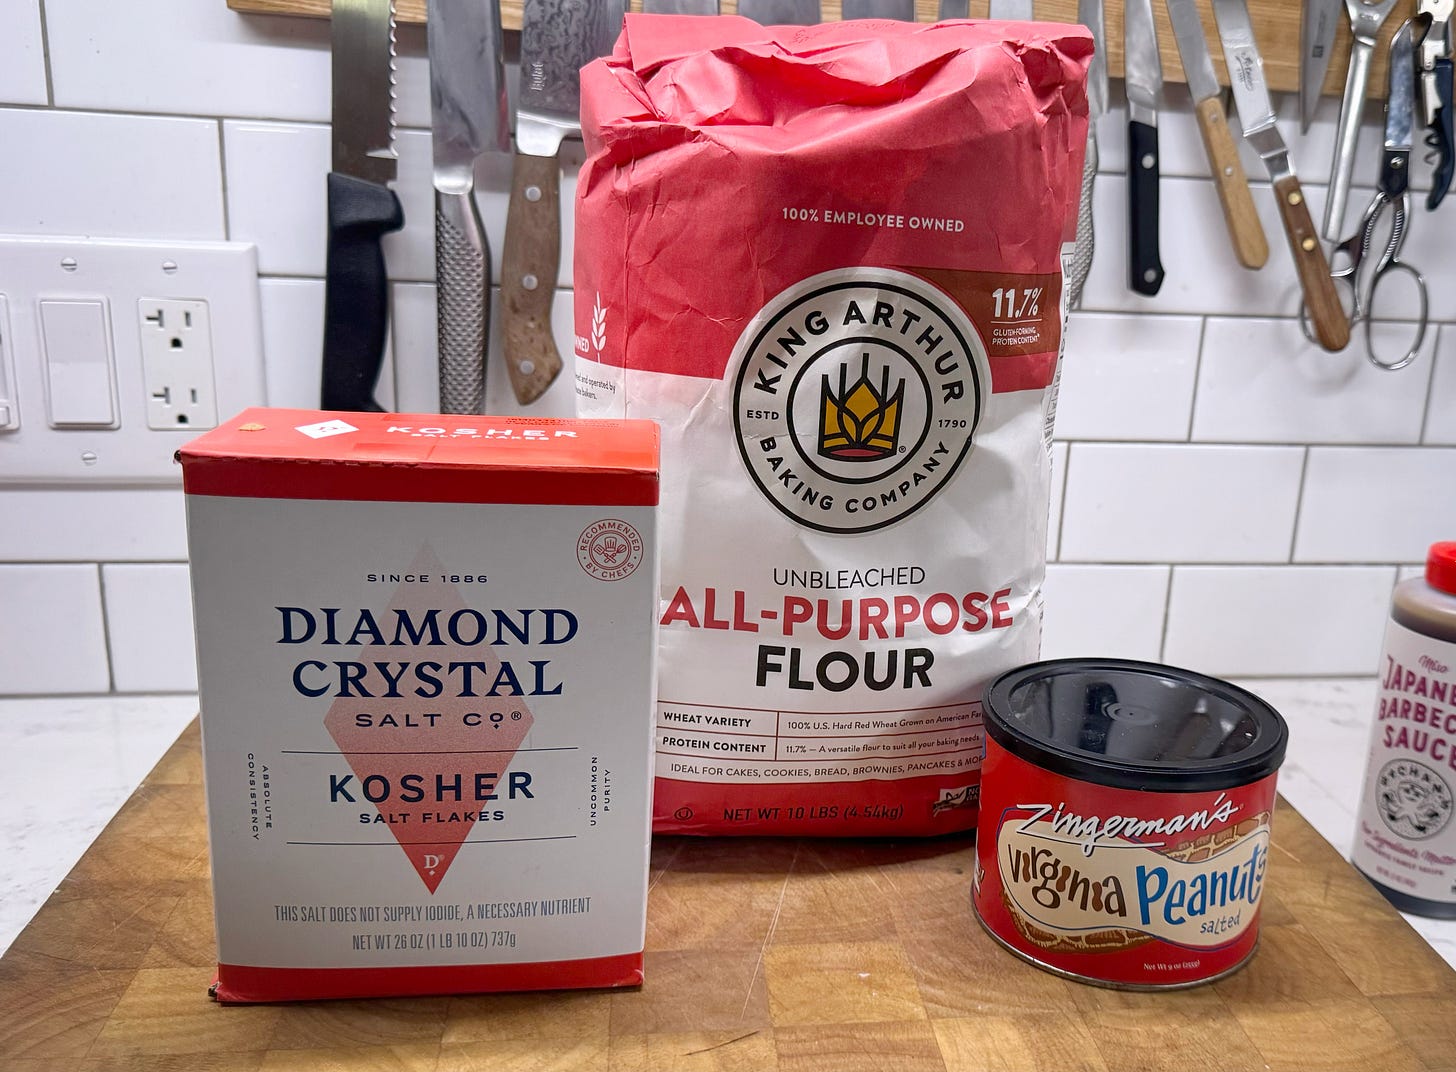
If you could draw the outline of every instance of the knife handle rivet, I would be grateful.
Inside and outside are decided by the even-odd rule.
[[[1226,165],[1223,170],[1224,175],[1227,177],[1233,176],[1234,172],[1234,168],[1230,165]]]
[[[1143,277],[1146,283],[1152,283],[1157,279],[1157,272],[1153,269],[1144,270]]]
[[[524,194],[527,201],[532,203],[539,202],[542,196],[542,191],[539,186],[532,185],[525,187]]]
[[[1292,206],[1297,206],[1302,203],[1303,199],[1302,194],[1297,191],[1290,193],[1287,198],[1288,203]]]
[[[1156,166],[1157,162],[1156,158],[1153,154],[1149,153],[1140,158],[1141,167],[1145,169],[1151,169]]]
[[[539,282],[538,278],[532,274],[528,274],[522,277],[521,284],[524,289],[530,291],[537,289]]]
[[[1315,238],[1307,237],[1301,241],[1301,248],[1307,252],[1313,252],[1317,246]]]
[[[517,366],[520,373],[524,376],[530,376],[535,370],[534,362],[530,360],[521,360]]]

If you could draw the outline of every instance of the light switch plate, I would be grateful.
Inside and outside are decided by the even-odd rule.
[[[210,322],[212,377],[217,418],[225,418],[250,405],[266,404],[256,250],[250,243],[182,243],[0,235],[0,410],[8,410],[9,424],[0,411],[0,486],[35,484],[176,484],[181,479],[172,454],[198,432],[188,426],[152,428],[143,365],[143,309],[158,301],[205,302]],[[109,310],[116,408],[116,427],[53,427],[48,419],[50,390],[40,313],[41,301],[101,300]]]

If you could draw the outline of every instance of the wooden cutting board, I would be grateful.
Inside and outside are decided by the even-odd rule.
[[[1298,0],[1247,0],[1271,90],[1296,91],[1298,87],[1301,4]],[[228,6],[237,12],[328,17],[331,0],[227,0]],[[1369,96],[1381,99],[1385,96],[1386,45],[1401,23],[1412,16],[1416,0],[1399,0],[1383,27],[1370,78]],[[1158,0],[1153,5],[1159,33],[1160,50],[1166,81],[1179,82],[1186,80],[1164,3]],[[1105,0],[1108,63],[1110,77],[1123,76],[1123,0]],[[1327,96],[1343,93],[1351,41],[1347,18],[1342,17],[1323,91]],[[1034,0],[1034,12],[1040,20],[1077,22],[1077,0]],[[1213,19],[1211,0],[1197,0],[1219,80],[1227,86],[1226,70]],[[396,0],[399,21],[409,23],[425,21],[426,0]],[[501,0],[502,19],[506,29],[520,29],[522,0]],[[937,19],[938,0],[915,0],[918,22],[933,22]],[[840,0],[820,0],[825,22],[840,19]],[[969,0],[971,17],[987,16],[989,0]],[[736,13],[736,0],[720,0],[723,14]],[[640,11],[642,0],[631,0],[631,10]]]
[[[207,997],[214,955],[198,735],[195,724],[168,753],[0,961],[0,1068],[8,1072],[370,1072],[457,1072],[672,1072],[702,1070],[821,1072],[1220,1070],[1399,1072],[1456,1068],[1456,975],[1300,816],[1282,800],[1277,811],[1260,950],[1247,968],[1217,984],[1181,992],[1126,993],[1066,981],[1015,960],[978,929],[969,905],[971,840],[865,841],[656,839],[653,856],[644,987],[628,990],[223,1007]]]

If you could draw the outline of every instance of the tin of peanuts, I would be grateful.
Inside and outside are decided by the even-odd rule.
[[[1129,989],[1174,989],[1210,982],[1237,970],[1253,955],[1258,942],[1260,901],[1266,884],[1276,775],[1286,750],[1288,727],[1273,708],[1248,692],[1214,678],[1167,666],[1111,659],[1068,659],[1032,664],[1002,675],[987,690],[985,706],[986,752],[982,778],[973,902],[980,923],[994,939],[1016,955],[1056,974],[1098,985]]]

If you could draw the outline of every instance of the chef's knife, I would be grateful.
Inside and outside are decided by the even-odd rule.
[[[1094,184],[1099,162],[1097,138],[1097,121],[1108,109],[1109,88],[1105,50],[1106,32],[1103,0],[1078,0],[1078,20],[1093,34],[1094,52],[1087,71],[1087,91],[1089,110],[1089,124],[1079,207],[1076,239],[1068,271],[1068,298],[1070,307],[1080,307],[1085,282],[1091,269],[1095,245],[1093,214]]]
[[[1316,337],[1325,350],[1339,351],[1349,344],[1350,324],[1338,296],[1301,187],[1290,160],[1288,150],[1278,129],[1263,70],[1263,65],[1244,0],[1213,0],[1213,6],[1245,139],[1264,161],[1270,174],[1281,217]]]
[[[622,24],[622,0],[526,0],[522,17],[521,48],[521,83],[517,111],[516,148],[505,238],[501,289],[506,363],[515,396],[522,405],[532,403],[544,393],[563,368],[551,328],[551,311],[560,259],[560,196],[557,154],[564,138],[579,136],[580,68],[595,58],[609,53]]]
[[[388,291],[381,241],[383,235],[403,227],[403,213],[397,197],[387,184],[396,177],[397,156],[394,146],[394,6],[392,0],[332,0],[332,169],[327,180],[328,245],[327,249],[321,404],[327,410],[381,411],[373,393],[382,363],[387,326]]]
[[[914,0],[842,0],[841,9],[841,18],[845,20],[858,19],[890,19],[915,22],[915,13]]]
[[[1224,111],[1221,88],[1214,71],[1196,0],[1165,0],[1189,87],[1196,106],[1196,114],[1206,153],[1236,257],[1245,268],[1260,269],[1267,261],[1269,248]]]
[[[720,11],[719,0],[643,0],[643,12],[652,14],[718,15]]]
[[[482,411],[490,304],[490,254],[486,235],[474,197],[475,160],[485,151],[510,152],[508,110],[503,73],[503,41],[498,0],[428,0],[427,31],[431,87],[440,406],[443,414],[474,414]]]
[[[739,0],[736,12],[765,26],[780,25],[813,25],[821,20],[820,0]]]
[[[1159,253],[1159,173],[1157,114],[1162,94],[1162,71],[1150,0],[1127,0],[1125,7],[1125,81],[1128,104],[1129,286],[1136,292],[1151,296],[1159,291],[1165,276]]]
[[[1300,87],[1301,133],[1307,133],[1316,113],[1331,56],[1338,23],[1343,12],[1342,0],[1303,0],[1300,45]]]

